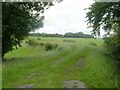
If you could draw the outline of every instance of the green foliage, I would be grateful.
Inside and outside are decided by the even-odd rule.
[[[26,45],[27,44],[31,46],[37,46],[39,44],[34,40],[30,39],[26,41]]]
[[[41,15],[41,13],[43,13],[46,7],[48,7],[52,5],[53,5],[51,1],[51,3],[47,2],[3,2],[2,5],[2,56],[3,58],[4,54],[10,51],[11,51],[19,46],[21,46],[21,41],[25,38],[23,37],[27,36],[29,32],[43,26],[43,25],[44,16]]]
[[[81,33],[83,32],[74,33],[68,32],[70,33],[65,33],[64,35],[60,34],[55,33],[57,34],[52,34],[42,33],[32,33],[28,35],[33,36],[47,37],[59,37],[64,38],[62,37],[71,38],[93,38],[93,36],[92,35]]]
[[[42,42],[38,44],[41,46],[43,46],[45,44]]]
[[[89,27],[93,27],[93,35],[100,35],[100,27],[102,24],[102,27],[109,36],[110,32],[111,30],[112,32],[112,28],[115,32],[115,29],[113,29],[114,26],[119,24],[120,22],[120,16],[118,12],[120,11],[120,2],[113,2],[115,3],[111,2],[107,3],[103,2],[95,2],[97,3],[93,3],[88,9],[89,11],[90,12],[86,13],[86,16]]]
[[[58,46],[58,44],[46,43],[45,46],[45,50],[49,51],[48,50],[56,49]]]
[[[64,37],[62,36],[64,35],[60,34],[55,33],[57,34],[53,34],[41,33],[32,33],[28,34],[31,36],[35,36],[46,37]]]
[[[66,33],[65,32],[64,37],[77,38],[93,38],[93,36],[92,35],[81,33],[83,32],[74,33],[68,32],[70,33]]]
[[[113,36],[109,37],[110,38],[106,37],[104,38],[106,45],[107,43],[106,47],[108,50],[108,54],[112,55],[110,56],[119,61],[120,57],[120,43],[118,39],[118,37],[114,36]]]
[[[108,53],[110,53],[112,57],[116,58],[116,60],[120,62],[120,12],[119,14],[120,10],[120,2],[111,2],[107,3],[103,2],[95,2],[97,3],[93,3],[88,9],[89,11],[86,15],[88,16],[86,16],[89,27],[93,27],[92,35],[93,33],[96,37],[98,35],[99,37],[100,33],[100,27],[102,27],[106,33],[105,38],[106,39],[104,39],[107,46],[106,46],[108,50]],[[109,33],[111,32],[114,34]]]
[[[65,48],[63,46],[59,46],[58,49],[58,51],[63,50]]]
[[[42,42],[40,42],[33,39],[28,39],[26,42],[27,45],[32,46],[40,47],[41,45],[44,49],[45,48],[46,51],[50,50],[57,49],[58,45],[58,44],[51,43],[47,42],[48,43]]]
[[[74,42],[74,40],[66,39],[64,39],[63,42]]]
[[[41,40],[41,38],[37,38],[37,40]]]
[[[71,39],[75,41],[74,45],[73,43],[64,43],[62,38],[41,38],[41,40],[36,42],[40,43],[44,43],[45,44],[46,42],[51,43],[56,43],[59,45],[57,49],[57,50],[52,50],[46,51],[43,47],[37,46],[39,47],[31,46],[26,46],[21,47],[17,50],[13,50],[13,52],[10,52],[5,55],[6,61],[7,62],[3,62],[2,69],[2,75],[3,73],[2,82],[2,87],[5,88],[16,88],[22,85],[27,84],[32,84],[36,85],[32,88],[65,88],[63,85],[63,81],[70,80],[79,80],[83,82],[90,88],[114,88],[118,87],[117,84],[118,78],[118,72],[116,68],[117,67],[116,62],[111,59],[111,58],[103,54],[106,53],[106,49],[102,46],[104,43],[102,39],[89,39],[73,38]],[[95,43],[99,46],[95,47],[91,46],[89,43]],[[30,39],[36,39],[36,37],[31,38],[30,36]],[[61,46],[62,50],[58,50]]]

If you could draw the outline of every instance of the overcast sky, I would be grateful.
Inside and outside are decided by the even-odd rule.
[[[44,27],[40,29],[39,30],[40,33],[44,33],[42,32],[49,33],[56,33],[63,34],[67,32],[74,32],[72,33],[78,32],[82,32],[86,34],[91,34],[91,32],[92,28],[87,28],[87,25],[85,21],[86,21],[86,18],[85,18],[87,10],[86,12],[84,9],[89,7],[89,5],[90,5],[95,1],[91,0],[63,0],[61,3],[55,4],[56,5],[51,7],[47,10],[46,10],[44,14],[45,18],[44,23]]]

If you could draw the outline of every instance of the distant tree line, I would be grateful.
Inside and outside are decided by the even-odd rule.
[[[64,35],[60,34],[55,33],[57,34],[53,34],[41,33],[30,33],[29,36],[34,36],[47,37],[64,37],[62,36]]]
[[[56,34],[52,34],[42,33],[31,33],[28,35],[33,36],[47,37],[59,37],[72,38],[95,38],[91,35],[82,33],[83,32],[73,33],[69,32],[67,33],[63,34],[65,35],[54,33]]]
[[[80,38],[93,38],[93,36],[88,34],[85,34],[81,32],[75,33],[67,32],[69,33],[65,33],[64,36],[65,37]]]

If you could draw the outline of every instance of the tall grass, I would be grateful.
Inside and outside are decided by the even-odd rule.
[[[90,89],[92,87],[97,88],[113,88],[118,87],[117,82],[118,81],[116,64],[113,59],[112,61],[109,57],[105,56],[106,51],[104,47],[103,46],[103,40],[91,39],[76,39],[70,38],[71,41],[75,41],[73,43],[69,42],[63,42],[63,40],[67,40],[69,39],[57,38],[40,38],[40,40],[38,40],[34,37],[30,37],[30,39],[32,39],[39,43],[51,43],[58,44],[58,48],[62,46],[62,49],[56,49],[47,51],[41,46],[24,46],[18,50],[14,50],[14,51],[9,53],[5,55],[6,60],[3,64],[3,88],[6,88],[17,87],[24,84],[34,84],[34,88],[64,88],[63,81],[68,80],[80,80],[84,82]]]
[[[83,71],[81,74],[82,77],[83,75],[82,79],[90,86],[98,88],[109,88],[107,87],[111,88],[115,87],[118,88],[118,74],[117,67],[117,63],[108,57],[107,58],[104,54],[103,55],[104,51],[97,49],[99,48],[94,48],[90,54],[88,55],[85,68],[81,71]]]

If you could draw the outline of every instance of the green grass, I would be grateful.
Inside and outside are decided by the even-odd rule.
[[[23,43],[23,47],[21,47],[17,50],[15,50],[12,52],[7,53],[5,56],[6,61],[4,62],[3,63],[3,80],[2,84],[3,88],[10,88],[17,87],[24,84],[35,84],[34,88],[64,88],[63,81],[68,80],[80,80],[84,82],[88,87],[101,88],[114,88],[118,87],[117,84],[118,79],[117,74],[117,69],[115,61],[106,56],[105,55],[106,51],[104,47],[103,46],[104,43],[102,39],[90,39],[64,38],[42,38],[41,36],[40,40],[37,40],[36,37],[29,37],[39,43],[55,43],[59,45],[57,49],[53,50],[46,51],[43,46],[28,46]],[[64,42],[64,40],[71,40],[75,42]],[[61,47],[63,48],[59,50],[60,46]]]

